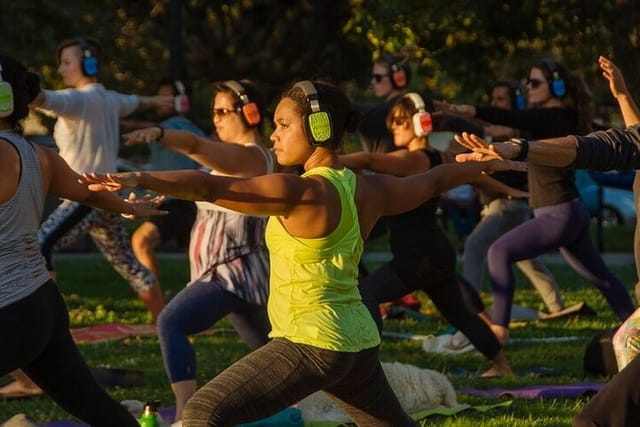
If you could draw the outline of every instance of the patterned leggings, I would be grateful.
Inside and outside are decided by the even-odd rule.
[[[324,390],[352,420],[360,425],[397,427],[418,425],[404,411],[386,379],[379,360],[379,346],[354,353],[330,351],[307,345],[297,344],[284,339],[276,338],[238,361],[201,388],[191,398],[185,408],[182,421],[184,427],[229,426],[267,417],[297,402],[315,391]]]
[[[53,271],[52,255],[53,251],[64,248],[75,242],[88,232],[95,243],[107,260],[122,277],[127,281],[137,294],[148,290],[156,283],[156,279],[152,272],[139,263],[131,248],[129,235],[122,225],[120,217],[116,214],[83,206],[76,202],[64,201],[42,224],[38,233],[38,241],[48,269]]]

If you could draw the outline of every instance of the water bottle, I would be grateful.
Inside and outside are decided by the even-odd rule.
[[[157,412],[157,408],[158,404],[155,402],[145,402],[144,409],[142,414],[138,420],[140,426],[145,427],[160,427],[160,422],[159,417]]]

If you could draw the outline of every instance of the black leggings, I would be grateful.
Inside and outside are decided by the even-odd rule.
[[[184,411],[182,421],[184,427],[221,426],[230,426],[267,417],[297,402],[316,391],[324,390],[332,399],[354,422],[364,426],[382,426],[397,427],[418,425],[403,410],[385,376],[379,360],[379,346],[356,353],[337,352],[306,345],[293,343],[284,339],[276,338],[238,361],[201,388],[189,399]]]
[[[69,331],[68,313],[62,297],[53,281],[48,281],[29,296],[0,309],[0,341],[2,349],[0,353],[0,375],[6,374],[16,369],[20,368],[57,403],[66,411],[92,426],[105,427],[128,426],[139,427],[137,422],[122,405],[115,401],[98,385],[75,344]]]
[[[412,252],[394,254],[394,259],[361,280],[359,286],[363,300],[377,324],[380,331],[382,330],[382,321],[378,307],[380,303],[389,302],[416,290],[423,290],[429,297],[445,319],[464,334],[481,353],[491,361],[501,349],[501,345],[489,327],[477,314],[483,307],[482,302],[468,284],[461,282],[456,272],[456,253],[442,230],[433,230],[428,237],[429,246],[425,248],[413,248]],[[470,309],[470,305],[474,306],[475,310]]]

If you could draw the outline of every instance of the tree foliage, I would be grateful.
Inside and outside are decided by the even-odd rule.
[[[169,73],[193,82],[195,104],[202,112],[202,121],[206,121],[211,81],[233,78],[253,78],[265,83],[268,97],[272,99],[290,82],[304,78],[326,78],[343,84],[356,99],[366,99],[371,62],[382,50],[407,53],[415,72],[411,88],[433,92],[436,96],[465,101],[482,101],[487,86],[497,78],[525,76],[531,64],[541,56],[552,56],[583,75],[599,102],[612,103],[598,70],[596,61],[599,54],[609,55],[623,69],[632,89],[640,91],[639,56],[640,4],[633,0],[602,0],[598,2],[575,0],[428,0],[272,0],[236,0],[218,1],[196,0],[61,0],[57,2],[4,0],[0,23],[4,29],[4,51],[31,65],[42,77],[44,87],[60,87],[60,81],[56,74],[55,48],[60,40],[79,35],[90,35],[103,42],[105,54],[102,77],[106,85],[118,90],[151,93],[158,78]]]

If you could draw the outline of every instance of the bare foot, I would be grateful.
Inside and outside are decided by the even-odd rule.
[[[503,350],[500,350],[496,355],[491,361],[491,367],[480,376],[482,378],[489,378],[509,376],[513,376],[513,373],[510,367],[509,363]]]
[[[43,391],[34,383],[24,383],[20,381],[14,381],[0,388],[0,397],[11,398],[15,398],[35,396],[42,395]]]
[[[508,377],[513,376],[512,370],[507,366],[506,368],[502,367],[492,364],[492,366],[486,371],[480,375],[480,378],[488,379],[492,378],[501,377]]]

